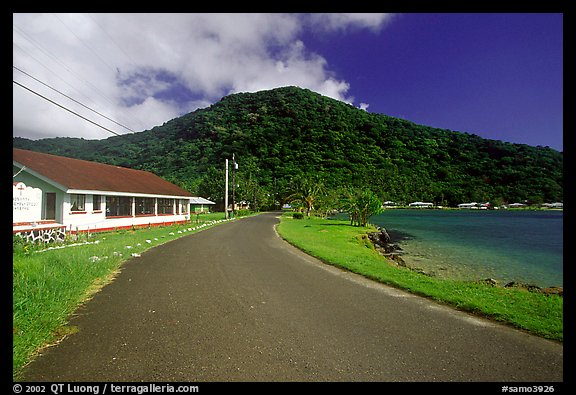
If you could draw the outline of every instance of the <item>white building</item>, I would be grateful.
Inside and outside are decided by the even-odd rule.
[[[190,219],[190,204],[199,205],[204,210],[206,205],[215,204],[203,198],[197,198],[187,191],[149,172],[19,149],[13,149],[14,199],[13,233],[49,228],[65,227],[68,232],[110,230],[143,226],[183,223]],[[41,198],[39,202],[32,202],[38,206],[35,214],[29,214],[24,218],[22,213],[16,213],[26,209],[21,197],[17,197],[17,186],[22,189],[32,187],[41,190]]]
[[[474,202],[470,203],[464,203],[458,204],[458,208],[463,209],[477,209],[478,207],[478,203]]]
[[[464,203],[458,204],[458,208],[461,209],[476,209],[485,210],[490,208],[491,207],[490,202],[482,203],[473,202],[471,203]]]
[[[414,202],[409,204],[409,207],[418,208],[431,208],[433,207],[433,203],[425,202]]]
[[[551,208],[563,208],[563,203],[561,202],[557,202],[553,203],[545,203],[541,205],[542,207]]]

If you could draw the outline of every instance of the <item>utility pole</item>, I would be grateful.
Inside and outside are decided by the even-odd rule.
[[[228,159],[225,159],[225,196],[224,201],[225,215],[225,219],[228,219],[228,193],[229,195],[228,186]]]
[[[237,168],[237,164],[235,161],[235,156],[233,152],[232,159],[232,214],[234,218],[235,216],[235,179],[234,174],[235,176],[235,171]]]

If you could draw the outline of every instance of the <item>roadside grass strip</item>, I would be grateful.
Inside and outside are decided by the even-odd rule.
[[[89,238],[84,241],[52,246],[25,245],[15,241],[13,251],[13,379],[17,380],[25,366],[44,348],[58,343],[67,336],[76,332],[78,328],[68,327],[68,321],[74,311],[118,275],[124,262],[129,259],[140,257],[142,253],[151,248],[190,234],[212,227],[230,220],[222,220],[223,213],[203,214],[200,220],[186,224],[97,233],[79,235],[78,239]]]
[[[563,342],[563,298],[556,295],[547,295],[516,288],[494,287],[480,282],[443,279],[432,277],[407,268],[398,266],[379,254],[370,243],[366,243],[363,235],[377,229],[350,226],[349,221],[329,220],[317,218],[297,219],[284,215],[277,229],[279,234],[287,241],[307,253],[329,264],[342,268],[369,278],[437,301],[471,313],[508,324],[545,338]]]

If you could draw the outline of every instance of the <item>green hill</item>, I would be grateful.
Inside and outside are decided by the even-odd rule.
[[[285,87],[266,91],[233,94],[206,108],[197,110],[146,131],[98,140],[88,140],[72,138],[53,138],[34,141],[21,138],[13,138],[14,147],[22,148],[151,171],[199,195],[221,202],[224,194],[224,160],[234,153],[239,166],[236,176],[236,200],[258,200],[260,207],[272,207],[274,195],[280,203],[286,195],[290,180],[299,176],[320,178],[329,189],[345,185],[371,188],[381,199],[401,202],[428,201],[449,205],[472,201],[489,201],[497,203],[529,201],[533,203],[563,201],[563,154],[548,147],[536,147],[485,139],[475,135],[425,126],[385,115],[370,113],[311,91],[295,87]]]

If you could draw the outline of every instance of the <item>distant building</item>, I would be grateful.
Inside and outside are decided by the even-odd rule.
[[[250,208],[250,203],[246,201],[240,201],[234,203],[234,211],[245,210],[249,210]],[[232,204],[229,204],[228,207],[228,211],[233,211],[232,206]]]
[[[541,205],[542,207],[551,208],[563,208],[563,203],[559,202],[554,202],[556,203],[545,203]]]
[[[150,172],[19,149],[13,149],[14,210],[13,233],[38,230],[44,228],[65,228],[70,232],[111,230],[139,226],[182,223],[190,219],[191,203],[194,211],[204,210],[214,202],[198,197]],[[31,187],[40,191],[38,198],[27,201],[23,200],[24,188]],[[25,205],[37,205],[35,214],[23,215]],[[21,188],[19,193],[17,186]]]
[[[215,202],[213,202],[207,199],[200,197],[192,197],[190,200],[190,209],[191,213],[197,214],[200,213],[209,212],[210,210],[210,206],[215,204]]]
[[[409,207],[416,208],[431,208],[433,207],[433,203],[425,202],[414,202],[409,204]]]
[[[491,206],[489,202],[483,203],[471,202],[473,203],[464,203],[458,204],[458,208],[463,209],[478,209],[485,210],[490,208]]]

